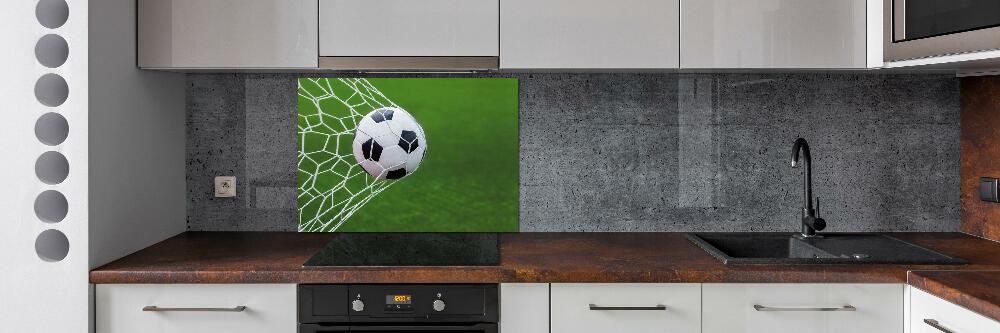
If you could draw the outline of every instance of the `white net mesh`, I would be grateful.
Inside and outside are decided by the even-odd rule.
[[[370,175],[357,163],[352,151],[352,144],[357,126],[361,119],[373,110],[384,107],[399,107],[364,78],[304,78],[299,80],[298,95],[312,104],[313,110],[300,104],[298,128],[299,148],[298,164],[299,176],[298,202],[299,206],[299,231],[331,232],[336,230],[371,199],[389,187],[393,182],[380,181]]]

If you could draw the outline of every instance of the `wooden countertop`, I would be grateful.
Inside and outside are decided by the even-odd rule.
[[[943,271],[911,271],[908,275],[908,284],[941,298],[981,314],[1000,322],[1000,280],[1000,270],[984,271]]]
[[[894,237],[968,260],[968,265],[759,265],[727,266],[687,240],[684,233],[529,233],[503,234],[500,238],[501,265],[486,267],[303,267],[302,263],[322,248],[332,238],[333,234],[277,232],[186,232],[96,269],[90,273],[90,282],[97,284],[120,283],[500,283],[504,282],[709,283],[907,283],[994,319],[1000,320],[1000,270],[1000,243],[960,233],[891,233]]]
[[[96,269],[89,274],[91,283],[427,283],[569,282],[684,282],[701,283],[724,282],[774,282],[791,283],[848,282],[905,283],[909,270],[1000,270],[1000,243],[958,233],[893,233],[895,237],[968,260],[969,265],[763,265],[727,266],[687,240],[683,233],[521,233],[500,235],[501,261],[500,266],[480,267],[303,267],[302,263],[324,246],[334,235],[317,233],[231,232],[186,232]]]

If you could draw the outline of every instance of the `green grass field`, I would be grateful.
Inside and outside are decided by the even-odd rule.
[[[494,78],[380,78],[367,80],[387,98],[412,114],[425,130],[427,151],[418,170],[388,187],[361,207],[338,228],[336,232],[514,232],[518,230],[519,191],[518,182],[519,151],[518,134],[518,79]],[[304,227],[303,222],[327,207],[309,200],[344,179],[333,174],[323,173],[311,180],[302,170],[324,169],[339,170],[341,175],[361,168],[343,163],[354,160],[344,158],[337,162],[317,166],[300,158],[299,188],[300,231],[332,231],[324,228]],[[330,115],[341,118],[350,110],[341,103],[323,103],[318,111],[311,101],[302,97],[300,88],[299,109],[300,117],[300,150],[322,150],[328,139],[301,134],[301,128],[311,120]],[[379,182],[367,174],[351,178],[349,182]],[[349,143],[340,142],[339,154],[350,154]],[[334,199],[344,197],[348,193],[333,193]]]

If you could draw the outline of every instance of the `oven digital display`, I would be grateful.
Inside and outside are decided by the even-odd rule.
[[[386,305],[408,305],[412,304],[412,295],[386,295]]]

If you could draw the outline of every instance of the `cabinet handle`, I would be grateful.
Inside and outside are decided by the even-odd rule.
[[[667,310],[667,307],[665,305],[645,306],[601,306],[593,304],[589,304],[589,309],[596,311],[617,311],[621,310],[640,311],[646,311]]]
[[[246,310],[247,306],[237,306],[230,308],[205,308],[183,307],[170,308],[153,306],[146,306],[142,308],[142,311],[153,312],[242,312]]]
[[[928,325],[942,332],[947,333],[955,333],[955,332],[944,327],[936,320],[932,319],[924,319],[923,322]]]
[[[822,311],[856,311],[855,307],[851,305],[847,305],[840,307],[771,307],[759,305],[754,304],[753,308],[757,311],[809,311],[813,312]]]

